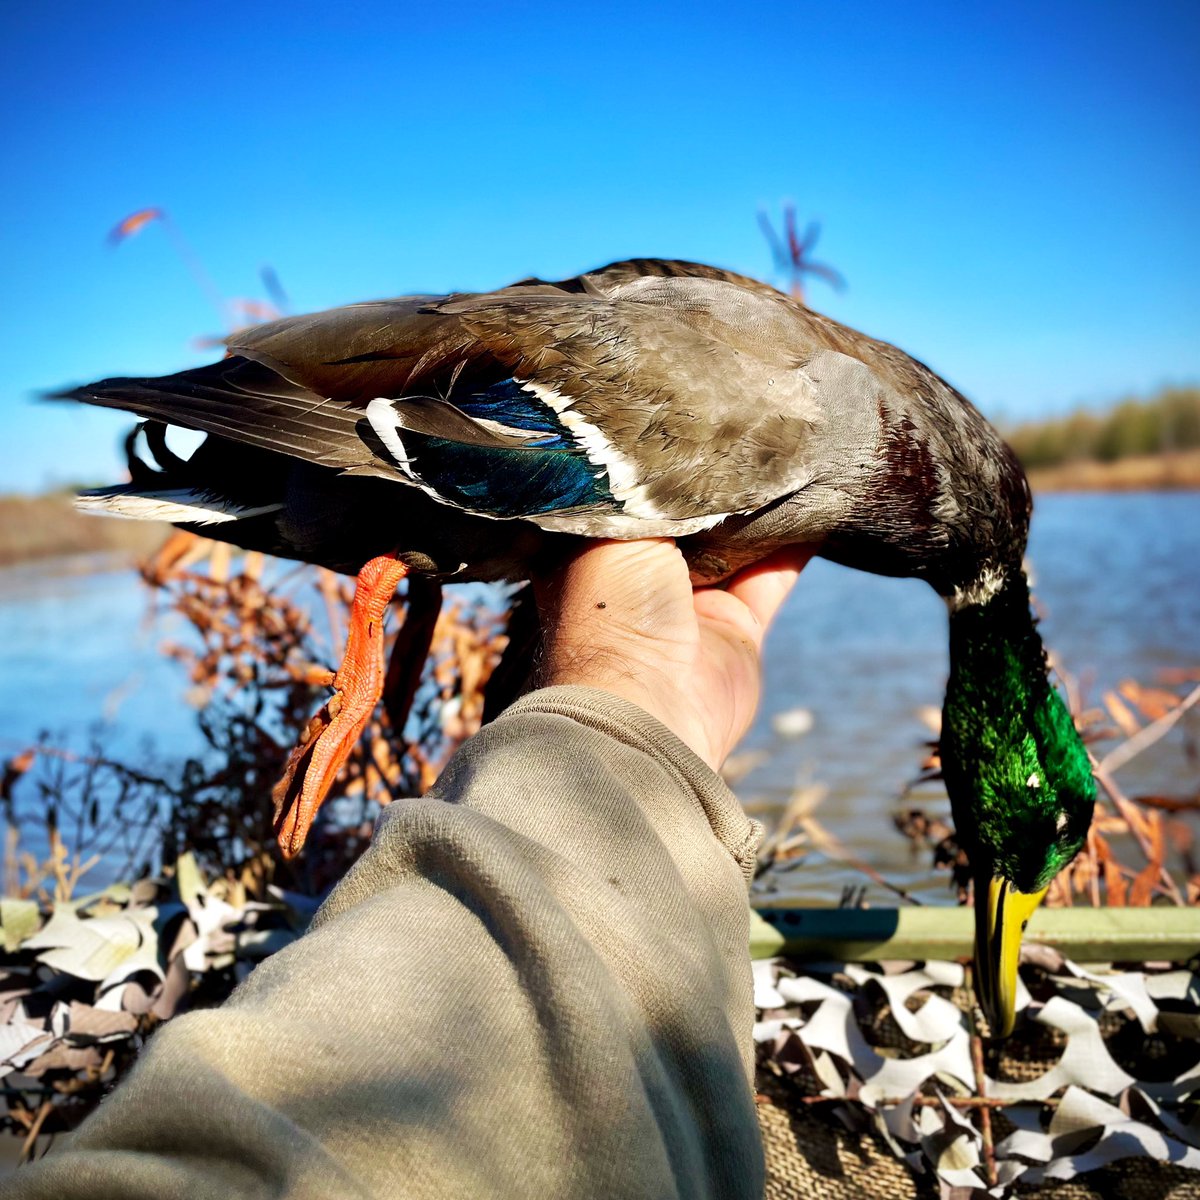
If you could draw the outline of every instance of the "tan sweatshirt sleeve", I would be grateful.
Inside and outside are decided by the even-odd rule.
[[[262,964],[222,1008],[178,1017],[154,1035],[133,1073],[59,1151],[18,1174],[9,1194],[15,1199],[301,1197],[683,1198],[732,1200],[762,1195],[763,1165],[750,1083],[752,1006],[746,889],[759,831],[715,774],[655,719],[607,693],[572,686],[543,690],[524,698],[462,748],[428,797],[389,806],[370,849],[325,902],[306,937]]]

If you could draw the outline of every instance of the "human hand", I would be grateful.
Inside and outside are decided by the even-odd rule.
[[[660,720],[716,770],[751,724],[761,691],[761,649],[766,630],[813,551],[809,547],[789,547],[738,573],[720,588],[693,589],[683,555],[670,539],[589,542],[557,574],[534,582],[544,631],[541,684],[577,684],[600,688],[634,702]]]

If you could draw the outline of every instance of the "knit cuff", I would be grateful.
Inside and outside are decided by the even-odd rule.
[[[527,694],[503,712],[498,721],[535,712],[566,717],[650,756],[674,775],[699,806],[714,834],[738,864],[748,882],[752,879],[758,850],[764,837],[761,823],[746,816],[734,794],[717,774],[671,730],[636,704],[601,689],[576,685],[547,687]]]

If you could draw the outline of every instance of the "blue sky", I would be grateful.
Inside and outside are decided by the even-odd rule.
[[[816,257],[837,266],[850,283],[841,295],[813,280],[810,303],[929,362],[995,417],[1013,420],[1200,379],[1200,90],[1200,5],[1193,3],[770,3],[735,14],[731,5],[296,3],[66,4],[48,0],[0,15],[1,122],[8,181],[0,196],[4,284],[0,306],[0,491],[114,476],[122,417],[31,402],[33,391],[110,374],[155,374],[208,360],[190,341],[222,326],[158,226],[111,250],[103,239],[115,221],[148,204],[166,207],[226,297],[262,296],[259,267],[273,265],[298,311],[409,291],[493,287],[525,274],[564,275],[629,254],[693,257],[765,276],[773,269],[755,215],[788,199],[824,226]]]

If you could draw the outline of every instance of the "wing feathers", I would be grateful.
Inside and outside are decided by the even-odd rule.
[[[205,368],[155,380],[113,379],[73,391],[73,398],[121,409],[318,465],[419,484],[444,502],[493,517],[596,510],[661,525],[711,523],[723,514],[754,511],[795,489],[810,474],[803,449],[823,411],[798,363],[812,347],[804,311],[766,285],[698,264],[631,259],[558,284],[533,279],[493,293],[401,298],[291,318],[240,332],[229,339],[232,358]]]
[[[340,469],[371,464],[387,467],[386,462],[379,462],[360,436],[359,426],[365,422],[363,411],[336,399],[325,399],[290,382],[262,364],[234,358],[199,369],[157,379],[116,378],[59,393],[60,397],[128,411],[170,424],[219,435],[233,441]]]
[[[460,406],[426,397],[376,398],[366,410],[373,430],[401,470],[436,499],[468,511],[497,518],[532,517],[552,513],[619,509],[605,473],[538,394],[512,379],[484,394],[460,398]],[[512,425],[492,418],[501,415]]]
[[[75,507],[81,510],[132,519],[161,521],[178,524],[205,525],[235,521],[280,511],[284,505],[277,503],[250,506],[239,504],[206,489],[170,489],[154,491],[140,491],[127,484],[114,487],[84,491],[75,499]]]
[[[411,431],[465,444],[502,449],[512,449],[535,444],[540,437],[520,428],[506,427],[501,423],[474,418],[452,403],[434,397],[406,395],[396,401],[378,397],[365,410],[375,430],[379,434],[379,414],[383,412],[381,399],[394,425]]]

